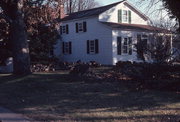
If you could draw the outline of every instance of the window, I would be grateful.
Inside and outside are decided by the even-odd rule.
[[[145,48],[147,49],[148,43],[147,45],[148,41],[148,36],[146,35],[142,35],[142,38],[141,39]]]
[[[66,26],[62,26],[62,33],[66,33]]]
[[[64,46],[65,54],[69,54],[69,43],[66,42]]]
[[[79,27],[78,29],[81,33],[83,30],[83,23],[78,23],[78,27]]]
[[[87,30],[87,23],[85,22],[79,22],[81,23],[76,23],[76,33],[82,32],[86,32]]]
[[[95,41],[94,40],[90,40],[89,45],[90,49],[89,52],[91,53],[95,53]]]
[[[128,11],[127,10],[123,10],[122,16],[123,22],[128,22]]]
[[[68,24],[66,25],[60,26],[60,31],[61,35],[64,34],[68,34],[69,32],[69,28]]]
[[[63,42],[63,54],[72,54],[72,43],[70,42]]]
[[[118,37],[117,40],[117,53],[118,55],[127,54],[132,55],[132,37],[125,37],[127,38]]]
[[[94,39],[96,40],[87,40],[87,53],[90,54],[95,54],[99,53],[99,43],[98,39]]]
[[[124,38],[123,47],[123,53],[126,54],[128,53],[128,39],[126,38]]]
[[[141,35],[141,43],[146,51],[147,47],[148,49],[148,36],[144,34],[145,35]]]
[[[138,52],[141,56],[141,52],[145,53],[146,55],[147,53],[147,49],[150,48],[150,45],[148,45],[148,35],[142,34],[138,34],[137,37],[137,46],[138,44],[137,48],[139,49],[136,49],[140,51]],[[148,48],[148,46],[149,46],[149,47]]]
[[[129,10],[124,10],[120,9],[119,11],[118,9],[118,22],[121,23],[131,23],[131,11]]]

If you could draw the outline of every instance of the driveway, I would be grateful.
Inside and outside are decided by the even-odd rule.
[[[30,118],[29,120],[28,118],[23,116],[23,115],[15,113],[14,113],[11,111],[2,107],[0,107],[0,122],[30,122]]]

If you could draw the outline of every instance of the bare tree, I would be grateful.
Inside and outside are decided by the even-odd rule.
[[[135,4],[139,7],[143,8],[144,12],[149,16],[156,19],[161,20],[159,19],[169,18],[170,21],[174,20],[174,27],[176,27],[180,32],[180,25],[179,27],[180,21],[180,14],[179,10],[180,2],[179,0],[172,0],[174,1],[170,0],[134,0],[132,1],[137,3]]]
[[[84,10],[93,8],[100,5],[99,4],[99,3],[94,0],[65,0],[64,3],[65,9],[67,14],[69,14],[75,12]]]

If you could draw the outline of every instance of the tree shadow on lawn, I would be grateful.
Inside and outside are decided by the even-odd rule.
[[[174,120],[180,119],[180,98],[179,94],[156,91],[130,91],[125,87],[121,84],[117,82],[108,82],[90,81],[86,82],[85,79],[77,77],[73,77],[67,74],[63,74],[34,74],[27,76],[22,77],[8,76],[4,76],[0,77],[0,104],[13,110],[19,112],[23,113],[37,120],[42,120],[46,121],[55,120],[66,120],[70,119],[72,121],[96,121],[127,120],[131,120],[135,117],[137,119],[150,119],[153,117],[163,119],[163,115],[166,118],[170,117]],[[170,113],[168,114],[159,113],[155,116],[152,111],[176,111],[179,113],[176,115]],[[135,111],[147,111],[151,111],[145,115],[135,115]],[[178,106],[172,107],[165,107],[169,104],[178,104]],[[123,116],[120,114],[125,114]],[[134,112],[134,115],[131,113]]]

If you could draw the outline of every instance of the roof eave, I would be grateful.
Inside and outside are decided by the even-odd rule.
[[[64,22],[75,21],[85,19],[98,17],[100,15],[92,15],[94,16],[82,17],[75,19],[61,20],[63,21],[60,20],[59,22]]]

